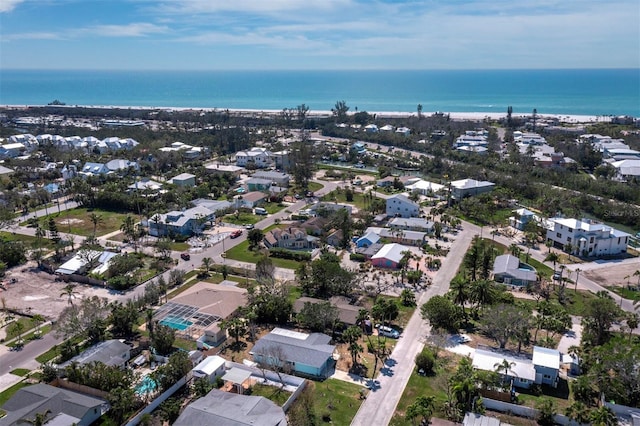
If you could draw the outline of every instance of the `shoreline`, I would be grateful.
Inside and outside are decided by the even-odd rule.
[[[267,109],[257,109],[209,107],[205,108],[193,107],[173,107],[139,106],[99,105],[0,105],[0,109],[22,109],[51,107],[126,110],[142,110],[176,112],[196,111],[203,112],[221,112],[228,111],[234,114],[244,114],[272,116],[281,114],[283,110]],[[550,119],[558,120],[562,123],[576,124],[607,123],[616,115],[590,115],[568,114],[538,113],[537,116],[539,120]],[[426,111],[421,114],[426,117],[439,113],[447,115],[453,120],[461,121],[466,120],[475,121],[487,119],[496,120],[506,118],[507,113],[489,112],[464,112]],[[417,112],[387,111],[366,111],[371,115],[375,115],[377,119],[385,119],[417,117]],[[309,110],[308,117],[330,117],[333,113],[329,110]],[[512,113],[513,118],[529,118],[531,114],[519,113]],[[351,116],[355,114],[355,110],[346,113]]]

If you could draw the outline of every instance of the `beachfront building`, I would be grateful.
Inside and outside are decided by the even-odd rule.
[[[640,179],[640,159],[627,159],[625,160],[617,161],[610,163],[612,167],[614,167],[616,171],[615,179],[621,181],[629,181],[635,179]]]
[[[401,217],[406,218],[411,217],[415,217],[419,216],[420,212],[420,206],[416,203],[410,200],[407,196],[400,194],[396,194],[389,197],[386,201],[386,213],[388,217]]]
[[[594,220],[584,218],[580,220],[571,218],[564,218],[556,217],[548,219],[548,225],[546,237],[548,241],[551,241],[555,247],[580,256],[589,257],[596,257],[600,256],[621,254],[626,252],[628,243],[631,235]]]
[[[476,195],[492,191],[495,187],[495,183],[487,181],[478,181],[474,179],[461,179],[463,180],[451,181],[451,195],[454,200],[459,201],[467,197]]]

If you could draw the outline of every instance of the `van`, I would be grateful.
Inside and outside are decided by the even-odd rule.
[[[380,326],[378,330],[378,334],[382,336],[389,337],[396,339],[398,339],[400,335],[400,333],[396,330],[390,327],[386,326]]]
[[[266,209],[259,207],[257,207],[254,209],[254,213],[257,215],[267,215],[267,213]]]

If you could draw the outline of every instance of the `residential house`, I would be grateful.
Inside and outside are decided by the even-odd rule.
[[[177,186],[182,187],[188,188],[196,186],[196,176],[192,174],[188,173],[181,173],[171,179],[171,183]]]
[[[289,174],[272,171],[259,171],[254,173],[252,177],[255,178],[269,180],[272,185],[283,187],[285,188],[289,186],[290,178]]]
[[[561,360],[561,353],[556,349],[546,348],[537,346],[533,346],[533,352],[532,363],[536,373],[535,383],[540,383],[549,385],[555,388],[557,385]]]
[[[398,127],[395,131],[395,133],[406,137],[410,135],[412,130],[406,127]]]
[[[221,377],[225,372],[225,359],[216,355],[208,356],[200,362],[191,370],[194,378],[206,378],[210,382],[214,382],[217,377]]]
[[[364,127],[364,131],[367,133],[377,133],[379,129],[378,129],[377,125],[373,124],[369,124]]]
[[[456,148],[456,151],[461,152],[468,153],[483,154],[487,154],[489,150],[486,147],[482,146],[461,146]]]
[[[3,426],[17,426],[32,423],[24,419],[35,419],[38,414],[49,413],[47,425],[67,425],[88,426],[94,423],[105,413],[109,410],[110,405],[106,400],[42,383],[38,383],[18,389],[1,408],[7,413],[0,421]]]
[[[256,168],[263,168],[270,167],[273,161],[271,152],[264,148],[258,147],[254,147],[247,151],[238,151],[235,156],[236,160],[236,165],[243,167],[252,166]]]
[[[615,179],[622,181],[627,181],[640,178],[640,159],[625,159],[627,160],[615,161],[609,164],[616,169],[616,174]]]
[[[264,243],[267,248],[282,248],[294,250],[309,250],[317,247],[319,242],[319,238],[313,236],[307,235],[306,231],[302,228],[292,226],[284,228],[277,228],[267,232],[264,237]]]
[[[603,153],[603,157],[615,160],[615,161],[619,161],[627,159],[636,160],[640,160],[640,151],[635,150],[631,149],[617,148],[605,148]]]
[[[79,174],[83,176],[94,176],[105,175],[110,172],[109,168],[103,163],[98,163],[86,162]]]
[[[107,251],[102,252],[93,250],[80,250],[77,254],[66,262],[62,264],[59,268],[55,270],[55,273],[63,275],[82,274],[86,273],[88,268],[92,268],[91,273],[103,273],[108,269],[110,260],[118,254],[118,253]]]
[[[205,224],[215,219],[215,212],[203,205],[198,205],[192,208],[180,211],[173,211],[162,214],[156,214],[147,221],[150,235],[158,237],[168,235],[189,235],[201,233],[204,229]]]
[[[67,180],[72,179],[78,175],[78,171],[76,165],[71,164],[69,165],[65,165],[61,170],[61,172],[63,180]]]
[[[365,142],[360,141],[356,141],[358,142],[353,143],[351,147],[352,150],[356,151],[356,153],[361,154],[365,152],[366,152],[366,146]]]
[[[158,320],[160,324],[175,328],[183,337],[195,340],[199,349],[206,348],[219,344],[227,338],[226,331],[220,326],[220,322],[233,316],[239,309],[247,305],[247,290],[236,286],[220,285],[213,286],[209,283],[199,282],[159,308],[154,314],[154,318]]]
[[[306,230],[307,234],[318,236],[322,235],[324,231],[325,226],[327,226],[329,219],[318,216],[307,219],[305,222],[297,226]]]
[[[264,397],[258,396],[250,396],[213,389],[207,395],[196,400],[188,405],[172,425],[177,426],[210,425],[231,426],[284,426],[288,425],[285,413],[281,407]]]
[[[390,175],[376,181],[376,186],[380,188],[391,187],[392,187],[394,183],[398,178],[395,176]]]
[[[517,257],[509,254],[497,256],[494,261],[493,272],[495,282],[501,282],[510,285],[526,286],[527,285],[537,283],[537,277],[536,270],[532,267],[519,261]]]
[[[272,181],[268,179],[251,177],[253,178],[248,179],[246,183],[247,187],[249,191],[265,191],[269,189],[272,185]]]
[[[331,337],[322,333],[302,333],[286,329],[276,328],[268,334],[258,340],[250,352],[254,361],[267,366],[274,363],[288,366],[294,374],[302,375],[308,377],[323,379],[328,377],[335,362],[333,356],[336,347],[330,344]]]
[[[274,167],[278,170],[284,171],[285,172],[289,170],[291,166],[290,155],[290,151],[286,150],[275,152],[272,153],[272,158],[274,163]]]
[[[26,150],[25,146],[21,143],[11,143],[7,144],[0,145],[0,159],[15,158],[21,156]]]
[[[427,239],[428,234],[424,232],[407,230],[383,228],[379,230],[379,235],[387,241],[406,245],[419,246],[417,247],[423,246]],[[378,228],[371,227],[370,229],[374,230]]]
[[[256,191],[250,192],[235,196],[235,204],[236,208],[248,208],[252,209],[265,203],[268,199],[268,195],[262,192]]]
[[[380,131],[385,132],[393,132],[395,129],[395,127],[391,125],[387,124],[379,128]]]
[[[514,216],[509,217],[509,225],[519,230],[523,231],[528,223],[537,219],[537,216],[531,211],[525,208],[521,208],[514,211]]]
[[[403,245],[395,243],[383,245],[381,249],[376,254],[371,257],[371,261],[374,266],[383,268],[396,269],[400,266],[405,251],[409,250],[409,248]]]
[[[355,253],[362,254],[365,258],[367,260],[371,260],[372,257],[381,250],[384,245],[385,244],[379,243],[374,243],[368,246],[357,247],[355,251],[357,252]]]
[[[593,220],[584,218],[581,220],[569,218],[561,218],[557,217],[548,219],[549,226],[546,235],[547,240],[553,241],[554,247],[564,250],[571,248],[571,254],[575,254],[586,257],[595,257],[599,256],[620,254],[626,252],[628,243],[631,235],[606,225]]]
[[[131,170],[135,171],[139,171],[140,167],[137,162],[123,159],[115,159],[106,163],[106,167],[112,172],[127,171]]]
[[[443,185],[420,179],[406,185],[405,184],[405,189],[412,192],[416,192],[422,195],[432,197],[442,191],[446,187]]]
[[[211,174],[230,175],[236,178],[239,178],[244,168],[238,166],[215,163],[211,163],[204,166],[207,172]]]
[[[0,175],[8,175],[14,173],[14,170],[4,166],[0,164]]]
[[[353,206],[346,204],[333,203],[325,202],[319,202],[310,207],[310,211],[317,215],[322,216],[328,216],[337,211],[342,210],[346,210],[349,217],[352,215]]]
[[[331,297],[328,302],[337,309],[339,321],[347,326],[356,325],[359,312],[363,307],[351,304],[347,298],[338,296]],[[327,302],[326,300],[302,296],[296,300],[293,305],[293,312],[298,314],[307,303],[312,304]]]
[[[496,352],[486,349],[480,348],[476,349],[473,358],[473,367],[480,370],[498,372],[507,380],[511,382],[513,386],[526,389],[530,388],[532,384],[544,384],[556,387],[559,373],[560,363],[560,353],[555,349],[551,349],[533,346],[533,358],[529,358],[524,356],[518,357],[505,353]],[[500,370],[499,366],[504,363],[505,359],[509,366],[508,371]]]
[[[343,231],[339,229],[337,230],[331,230],[328,234],[326,238],[326,240],[327,244],[332,246],[335,247],[341,247],[343,242],[344,236]]]
[[[395,217],[389,221],[388,226],[392,229],[396,229],[416,231],[420,231],[429,233],[433,232],[434,222],[427,220],[423,218],[414,218],[416,217],[407,218]]]
[[[356,240],[356,247],[361,248],[365,248],[377,243],[380,239],[380,235],[373,231],[371,230],[367,232],[362,236]]]
[[[227,211],[232,208],[233,204],[228,201],[224,200],[215,200],[200,198],[191,201],[192,205],[204,207],[213,212],[217,214],[221,212]]]
[[[128,192],[142,192],[143,195],[154,196],[160,194],[162,191],[163,184],[148,178],[143,178],[139,180],[128,186]]]
[[[492,191],[495,187],[495,183],[487,181],[479,181],[472,179],[461,179],[463,180],[451,181],[451,194],[454,200],[459,201],[467,197],[476,195]]]
[[[420,206],[416,203],[410,200],[407,196],[400,194],[396,194],[389,197],[386,201],[386,212],[387,216],[392,217],[401,217],[405,218],[412,217],[416,217],[420,215]]]
[[[131,356],[131,346],[116,339],[111,339],[99,343],[89,348],[67,361],[57,366],[59,370],[63,370],[67,367],[75,363],[83,365],[89,365],[96,362],[109,366],[116,366],[124,369]]]

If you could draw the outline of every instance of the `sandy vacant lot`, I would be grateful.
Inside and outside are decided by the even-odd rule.
[[[640,263],[635,263],[626,263],[620,264],[612,263],[605,266],[595,268],[582,272],[581,276],[585,276],[596,283],[603,286],[627,286],[627,281],[632,285],[637,285],[639,276],[633,276],[634,272],[640,269]]]
[[[9,270],[3,284],[6,290],[0,289],[0,298],[5,299],[6,307],[27,313],[29,307],[32,314],[40,314],[49,320],[57,318],[58,314],[68,305],[68,298],[60,295],[67,283],[54,281],[56,276],[37,269],[34,261]],[[110,294],[107,289],[80,284],[76,284],[75,290],[77,294],[76,298],[90,297],[95,295],[113,300],[117,298],[118,294]],[[17,283],[9,284],[11,279],[16,279]]]

